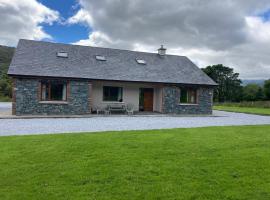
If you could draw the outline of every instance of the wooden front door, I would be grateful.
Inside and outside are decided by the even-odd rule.
[[[143,99],[143,103],[144,111],[153,111],[153,89],[144,89],[143,94],[144,92],[143,97],[144,97]]]

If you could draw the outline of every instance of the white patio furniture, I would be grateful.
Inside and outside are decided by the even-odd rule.
[[[110,106],[108,105],[106,106],[105,106],[104,110],[104,114],[108,115],[111,114]]]
[[[134,113],[134,105],[132,104],[127,104],[126,109],[127,114],[129,115],[133,115]]]
[[[120,104],[118,103],[116,104],[109,104],[109,108],[110,112],[123,112],[123,114],[126,110],[126,108],[125,104],[121,103]]]
[[[95,106],[93,110],[96,111],[96,114],[99,114],[103,112],[102,107],[100,106]]]

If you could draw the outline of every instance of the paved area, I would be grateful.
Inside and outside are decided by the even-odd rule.
[[[100,117],[80,118],[59,118],[55,119],[51,118],[31,119],[0,119],[0,136],[17,135],[40,134],[79,132],[93,132],[106,131],[129,130],[140,130],[157,129],[180,128],[196,127],[217,126],[242,125],[249,125],[270,124],[270,116],[263,116],[247,114],[237,113],[218,111],[214,111],[214,116],[197,117],[167,116],[111,116]]]
[[[6,116],[11,115],[11,108],[12,104],[9,102],[0,102],[0,116]]]

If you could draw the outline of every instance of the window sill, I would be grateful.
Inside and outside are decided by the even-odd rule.
[[[199,104],[185,103],[181,103],[177,105],[183,105],[186,106],[184,105],[191,106],[198,106]]]
[[[102,101],[102,103],[106,104],[107,103],[111,103],[120,104],[124,104],[126,102],[113,101]]]
[[[68,104],[68,102],[66,101],[39,101],[39,103],[44,104]]]

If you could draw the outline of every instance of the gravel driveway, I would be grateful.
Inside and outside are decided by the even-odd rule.
[[[82,118],[61,118],[53,119],[55,118],[32,119],[0,119],[0,136],[15,135],[41,134],[56,133],[81,132],[115,131],[120,130],[139,130],[154,129],[177,128],[199,127],[214,126],[244,125],[249,125],[270,124],[270,116],[264,116],[218,111],[214,111],[215,116],[207,117],[181,117],[159,116],[127,116],[123,117],[117,116],[100,117]]]
[[[0,102],[0,116],[3,115],[10,115],[11,113],[11,108],[12,110],[11,106],[12,108],[12,103],[8,102]]]

